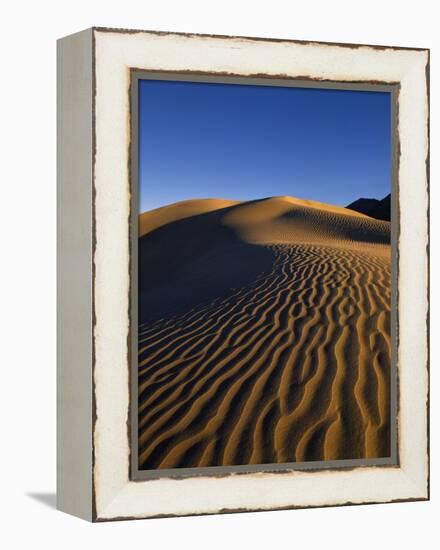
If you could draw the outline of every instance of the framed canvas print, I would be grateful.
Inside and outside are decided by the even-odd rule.
[[[428,407],[429,403],[428,336],[429,50],[420,49],[91,28],[58,41],[58,508],[64,511],[94,521],[429,499]]]

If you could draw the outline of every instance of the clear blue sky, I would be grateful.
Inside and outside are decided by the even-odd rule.
[[[289,195],[344,206],[360,197],[382,198],[390,192],[390,114],[391,100],[390,93],[222,84],[140,80],[139,85],[139,208],[141,212],[179,201],[194,198],[224,198],[246,200],[279,195]]]

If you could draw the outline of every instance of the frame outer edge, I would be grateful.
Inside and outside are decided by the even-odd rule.
[[[428,354],[426,367],[428,371],[427,404],[427,426],[428,438],[426,452],[428,467],[426,480],[426,496],[422,495],[408,498],[373,502],[344,502],[335,506],[359,504],[370,504],[386,502],[409,502],[429,499],[429,53],[429,49],[423,48],[399,48],[363,45],[337,44],[321,42],[312,42],[286,40],[286,42],[309,44],[321,44],[351,48],[368,47],[378,49],[407,50],[421,52],[427,52],[426,71],[426,93],[428,109],[427,118],[423,121],[426,125],[428,142],[426,165],[426,176],[425,185],[428,199],[427,218],[427,242],[426,257],[428,261],[428,273],[427,290],[428,294],[427,309],[427,332]],[[162,35],[172,34],[183,35],[188,37],[233,38],[237,39],[238,37],[199,35],[180,33],[156,33],[152,31],[132,31],[116,29],[107,29],[96,27],[91,30],[93,45],[95,40],[95,34],[111,32],[118,33],[146,33]],[[180,516],[180,514],[166,514],[155,516],[130,516],[98,517],[94,505],[90,517],[86,518],[101,522],[129,519],[145,519],[149,517],[169,517]],[[260,511],[257,507],[248,509],[224,509],[217,512],[208,512],[205,514],[220,513],[230,513]],[[95,148],[95,140],[94,136],[95,126],[95,114],[93,101],[92,113],[93,123],[93,144],[91,148],[93,155],[92,165],[94,164]],[[95,83],[94,66],[95,60],[94,49],[92,45],[93,83],[93,97],[95,93]],[[94,212],[93,210],[92,220],[93,250],[95,246],[94,219]],[[290,507],[270,508],[276,510],[302,508],[302,505]],[[244,40],[252,41],[257,39],[243,36]],[[93,190],[92,209],[94,210],[94,192]],[[328,505],[320,506],[303,506],[307,507],[327,507]],[[95,414],[93,410],[93,425],[95,420]],[[90,277],[93,281],[93,272]],[[202,513],[193,515],[206,515]],[[261,39],[269,41],[271,39]]]
[[[93,519],[92,502],[92,255],[92,30],[88,29],[61,39],[57,43],[57,509],[89,521]]]
[[[430,49],[426,49],[427,57],[425,68],[426,88],[427,116],[426,121],[427,143],[426,172],[427,214],[427,244],[426,248],[427,268],[427,309],[426,318],[427,332],[426,336],[427,354],[427,385],[426,408],[427,432],[427,446],[426,450],[427,460],[427,471],[426,488],[427,500],[431,500],[431,482],[430,475],[431,467],[430,444],[430,364],[430,290],[431,286],[430,277],[430,243],[431,239],[430,230],[430,58],[431,54]]]

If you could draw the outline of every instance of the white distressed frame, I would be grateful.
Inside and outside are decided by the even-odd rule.
[[[94,294],[94,389],[96,418],[92,433],[94,454],[93,476],[94,520],[214,513],[225,511],[257,510],[422,499],[429,499],[428,429],[427,425],[428,381],[428,255],[428,107],[427,71],[430,53],[426,50],[383,48],[206,36],[94,29],[92,33],[94,58],[95,157],[94,162]],[[130,202],[129,162],[130,121],[129,116],[130,68],[173,72],[186,71],[299,78],[304,77],[340,81],[374,81],[400,83],[398,122],[400,149],[398,176],[400,220],[399,257],[399,336],[398,357],[399,379],[399,467],[363,467],[350,470],[298,471],[280,474],[262,473],[232,474],[222,477],[163,478],[140,481],[129,480],[129,431],[127,427],[129,406],[129,224]]]

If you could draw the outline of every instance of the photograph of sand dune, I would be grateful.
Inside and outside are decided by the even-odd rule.
[[[139,78],[137,93],[137,309],[137,457],[139,470],[235,467],[288,464],[340,466],[358,461],[383,463],[394,454],[393,361],[393,284],[392,247],[393,207],[393,94],[383,89],[310,85],[277,85],[161,79]]]

